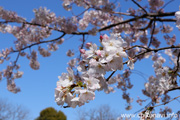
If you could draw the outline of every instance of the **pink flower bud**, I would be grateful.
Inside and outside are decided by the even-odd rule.
[[[103,37],[103,39],[109,39],[109,36],[106,34],[104,34]]]
[[[103,36],[101,34],[100,37],[101,41],[103,38]]]
[[[85,49],[80,49],[80,52],[83,54],[85,54],[86,49],[85,51]]]
[[[96,53],[99,57],[100,56],[102,55],[100,50],[97,50]]]
[[[102,34],[101,36],[100,34],[100,42],[102,42],[103,38]]]
[[[88,50],[90,46],[91,48],[92,44],[93,43],[88,42],[90,43],[86,43],[86,47]]]

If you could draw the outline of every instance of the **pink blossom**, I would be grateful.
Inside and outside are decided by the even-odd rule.
[[[80,52],[83,54],[85,54],[86,49],[85,51],[85,49],[80,49]]]

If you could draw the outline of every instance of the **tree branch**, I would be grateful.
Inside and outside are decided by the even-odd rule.
[[[178,73],[177,72],[179,68],[179,64],[180,56],[180,51],[177,57],[177,67],[175,71],[174,72],[174,73]]]
[[[113,71],[110,76],[105,80],[108,81],[109,81],[109,80],[113,75],[116,71]]]
[[[108,25],[109,26],[106,26],[97,30],[99,32],[115,27],[115,26],[127,23],[138,20],[138,19],[145,18],[152,20],[154,20],[153,18],[155,17],[163,17],[174,16],[175,14],[175,12],[168,12],[164,13],[149,13],[139,16],[134,16],[134,18],[131,18],[117,23]],[[25,22],[20,23],[22,24],[26,24],[33,25],[41,27],[47,27],[49,29],[64,33],[65,33],[65,32],[56,28],[53,28],[46,25],[42,25],[28,22],[27,21]],[[171,22],[176,22],[176,20],[174,19],[166,19],[156,18],[157,21],[162,21],[160,22],[164,21]],[[75,35],[84,35],[82,34],[86,35],[90,33],[86,32],[73,32],[70,34]],[[12,22],[12,23],[16,21],[0,21],[0,24],[4,24],[7,23]],[[154,17],[152,18],[150,17]]]
[[[160,11],[164,8],[169,4],[175,0],[171,0],[165,4],[159,11]]]
[[[178,96],[172,99],[167,102],[153,106],[150,107],[154,108],[162,105],[165,105],[173,101],[174,100],[178,99],[180,96]]]
[[[146,27],[139,29],[137,30],[145,31],[146,30],[152,25],[153,21],[154,20],[150,20],[150,21]]]
[[[153,52],[151,51],[157,52],[163,50],[175,48],[180,48],[180,46],[179,45],[175,46],[173,45],[169,47],[165,47],[154,49],[149,48],[147,47],[136,45],[134,46],[133,46],[129,48],[128,48],[124,50],[129,50],[136,47],[142,48],[147,50],[145,51],[140,53],[134,56],[132,59],[135,59],[136,57],[140,57],[139,56],[149,52]],[[113,76],[116,71],[113,71],[110,75],[106,80],[107,81]],[[122,64],[127,64],[128,63],[128,59],[127,61]]]
[[[55,39],[51,40],[43,41],[36,43],[34,43],[30,45],[20,49],[21,50],[15,50],[11,52],[13,53],[14,52],[18,52],[26,49],[29,48],[33,47],[33,46],[45,43],[54,42],[60,39],[66,35],[66,33],[62,33],[64,34],[59,37]]]
[[[155,25],[156,22],[154,20],[154,22],[151,35],[150,41],[148,47],[149,48],[153,40],[153,38],[155,27],[156,23]],[[155,17],[154,19],[156,19]]]
[[[160,18],[156,18],[155,21],[166,22],[176,22],[176,21],[175,17],[174,19],[170,19],[166,18],[167,19]]]
[[[173,88],[168,90],[167,92],[176,90],[180,90],[180,86]]]

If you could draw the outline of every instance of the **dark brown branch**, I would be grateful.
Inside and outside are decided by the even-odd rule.
[[[18,60],[20,55],[20,53],[19,51],[15,61],[14,62],[15,66]]]
[[[162,50],[166,50],[166,49],[172,49],[172,48],[180,48],[180,46],[161,47],[163,48],[151,49],[151,48],[145,48],[143,47],[143,48],[147,50],[141,53],[138,54],[133,57],[133,60],[135,58],[146,53],[145,53],[152,52],[152,51],[157,52]],[[127,61],[124,63],[127,64]],[[141,46],[142,47],[142,46]]]
[[[75,15],[73,13],[74,16],[79,17],[80,16],[90,9],[92,7],[88,7],[87,9],[80,13],[81,14]]]
[[[15,50],[11,52],[13,53],[14,52],[18,52],[26,49],[29,48],[33,47],[33,46],[45,43],[54,42],[60,39],[66,35],[66,33],[62,33],[64,34],[59,37],[55,39],[51,40],[43,41],[36,43],[34,43],[30,45],[20,49],[21,50]]]
[[[139,111],[134,112],[134,114],[136,114],[145,109],[145,108],[149,108],[147,107],[149,106],[153,103],[152,102],[151,100],[146,106],[138,110]]]
[[[81,47],[81,49],[83,49],[85,42],[85,35],[83,33],[83,41]]]
[[[113,75],[116,71],[113,71],[110,76],[105,80],[108,81],[109,81],[109,80]]]
[[[175,12],[168,12],[164,13],[149,13],[139,16],[135,16],[132,18],[125,20],[124,21],[109,25],[105,27],[99,29],[98,32],[99,32],[115,27],[115,26],[127,23],[138,20],[138,19],[145,18],[149,19],[154,20],[153,18],[156,17],[161,17],[174,16],[175,14]],[[24,22],[20,24],[26,24],[33,25],[41,27],[48,27],[49,29],[64,33],[65,32],[56,28],[54,28],[44,25],[37,24],[28,22]],[[156,18],[156,20],[163,22],[162,21],[176,22],[176,20],[174,19],[164,19]],[[84,35],[82,34],[86,35],[90,33],[86,32],[73,32],[70,34],[75,35]],[[16,21],[0,21],[0,23],[5,23],[12,22],[12,23]],[[154,17],[152,18],[150,17]]]
[[[139,16],[136,17],[136,16],[133,18],[128,19],[121,22],[109,25],[105,27],[99,29],[98,32],[100,32],[114,27],[118,25],[124,24],[127,23],[138,20],[138,19],[152,17],[161,17],[174,16],[175,14],[175,12],[169,12],[165,13],[149,13]],[[70,34],[75,35],[81,35],[83,34],[86,35],[90,33],[86,32],[73,32]],[[157,20],[161,21],[165,20],[163,21],[167,21],[176,22],[175,19],[170,20],[172,19],[157,19]],[[57,31],[62,32],[64,31],[62,31],[57,29]],[[34,25],[36,24],[26,23],[29,24]],[[41,26],[39,24],[36,25]],[[54,31],[54,28],[50,28],[53,29]]]
[[[136,17],[126,20],[123,21],[118,23],[112,24],[103,28],[99,29],[99,31],[101,31],[109,29],[118,25],[124,24],[127,23],[138,20],[138,19],[145,18],[148,16],[146,15],[141,15],[143,16]]]
[[[32,25],[36,26],[48,28],[48,29],[53,30],[60,32],[61,32],[65,33],[63,31],[56,28],[53,28],[49,26],[45,25],[43,25],[35,23],[31,23],[26,21],[27,22],[22,23],[25,24],[31,25],[34,26]]]
[[[148,47],[149,48],[150,47],[153,40],[153,38],[155,27],[156,23],[155,25],[156,22],[154,20],[154,22],[151,35],[150,41]],[[155,17],[154,19],[156,19]]]
[[[139,29],[137,30],[142,30],[142,31],[146,30],[152,25],[153,21],[154,20],[150,20],[150,21],[146,27]]]
[[[160,106],[165,105],[173,101],[178,99],[179,97],[180,99],[180,96],[178,96],[168,101],[161,104],[160,104],[153,106],[146,107],[146,110],[143,111],[145,111],[149,109],[153,110],[155,107],[159,107]],[[137,113],[144,109],[145,108],[143,108],[138,111],[134,113]],[[150,104],[152,103],[151,101]],[[149,104],[148,103],[148,105],[149,105]]]
[[[159,11],[160,11],[164,8],[169,4],[175,0],[171,0],[165,4]]]
[[[154,106],[149,106],[150,104],[152,104],[152,101],[145,106],[146,109],[144,110],[144,107],[137,111],[134,114],[138,113],[143,110],[145,111],[149,109],[151,109],[151,110],[154,109],[155,107],[158,107],[162,105],[165,105],[173,101],[178,99],[178,98],[180,98],[180,96],[178,96],[168,101],[170,101],[160,104]],[[149,107],[148,106],[149,106]]]
[[[110,13],[122,15],[131,16],[135,17],[136,16],[129,13],[117,12],[112,11],[111,13],[110,11]]]
[[[6,24],[10,21],[0,21],[0,24]]]
[[[173,88],[168,90],[169,93],[169,91],[180,90],[180,86]]]
[[[180,55],[180,51],[177,57],[177,67],[175,71],[174,72],[176,75],[177,70],[178,72],[179,66]]]
[[[134,46],[127,48],[124,50],[129,50],[135,48],[136,47],[143,48],[149,51],[151,49],[140,45],[134,45]]]
[[[163,50],[175,48],[180,48],[180,46],[173,46],[173,45],[169,47],[165,47],[161,48],[153,49],[146,47],[138,45],[134,45],[136,46],[133,46],[129,48],[128,48],[124,50],[129,50],[136,47],[142,48],[147,50],[145,51],[140,53],[134,56],[132,59],[136,59],[135,58],[140,56],[149,52],[153,52],[151,51],[157,52]],[[107,81],[113,76],[116,71],[113,71],[111,74],[106,80]],[[127,64],[128,63],[128,59],[127,61],[122,64]]]
[[[85,35],[83,33],[83,39],[80,49],[83,49],[84,48],[85,40]],[[81,58],[81,56],[82,55],[80,51],[79,62]]]
[[[157,51],[155,52],[162,50],[176,48],[180,48],[180,46],[179,45],[175,46],[174,45],[167,47],[165,47],[153,49],[139,45],[134,45],[134,46],[127,48],[124,50],[129,50],[135,48],[136,47],[143,48],[147,50],[146,52]]]
[[[161,17],[174,16],[175,14],[175,12],[168,12],[164,13],[148,13],[147,15],[151,17]]]
[[[99,32],[105,30],[109,29],[118,25],[124,24],[127,23],[138,20],[138,19],[152,17],[159,17],[174,16],[175,14],[175,12],[168,12],[166,13],[149,13],[136,17],[126,20],[123,21],[118,23],[112,24],[103,28],[102,28],[98,30]],[[175,22],[174,20],[173,22]]]
[[[178,99],[180,96],[178,96],[172,99],[167,102],[153,106],[151,107],[153,108],[163,105],[165,105],[173,101],[174,100]]]
[[[31,23],[26,21],[26,22],[19,23],[19,24],[23,24],[26,25],[24,24],[35,26],[43,27],[44,28],[48,28],[49,30],[53,30],[64,33],[64,32],[56,28],[53,28],[49,26],[45,25],[43,25],[35,23]],[[0,21],[0,24],[15,23],[15,21]]]
[[[176,21],[175,17],[174,19],[169,19],[165,18],[167,19],[160,18],[156,18],[155,21],[166,22],[176,22]]]

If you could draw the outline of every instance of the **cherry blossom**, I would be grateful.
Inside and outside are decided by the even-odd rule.
[[[55,89],[55,100],[57,105],[75,108],[86,104],[95,99],[97,91],[103,91],[108,94],[114,92],[119,88],[122,92],[122,97],[126,102],[126,110],[132,109],[133,98],[131,98],[129,90],[133,88],[134,85],[131,81],[131,74],[137,73],[143,76],[143,73],[138,73],[136,64],[143,62],[147,60],[149,64],[152,64],[153,75],[148,75],[144,83],[142,91],[146,98],[151,100],[151,105],[149,105],[142,111],[140,113],[148,115],[155,111],[155,107],[169,103],[177,98],[171,99],[170,91],[179,90],[180,88],[179,84],[180,70],[180,45],[178,42],[178,33],[176,34],[176,30],[180,29],[180,12],[174,7],[171,13],[166,7],[173,1],[155,0],[142,1],[142,0],[117,1],[103,0],[62,0],[62,5],[64,9],[70,12],[72,16],[62,16],[45,7],[41,7],[33,9],[34,17],[30,21],[23,17],[19,16],[16,12],[7,10],[0,6],[0,32],[4,34],[7,33],[14,36],[12,46],[8,48],[2,48],[0,52],[0,63],[2,66],[7,64],[6,68],[0,71],[0,80],[7,79],[7,88],[10,92],[17,93],[21,91],[19,87],[16,84],[16,79],[21,78],[25,72],[20,69],[19,58],[23,57],[29,59],[29,65],[33,70],[37,70],[40,68],[39,55],[45,57],[49,57],[61,48],[60,46],[68,40],[80,40],[77,42],[81,42],[77,48],[68,48],[66,54],[69,58],[69,62],[67,64],[67,73],[63,73],[58,77],[57,86]],[[164,110],[160,110],[160,113],[165,114],[172,112],[170,108],[165,108]],[[134,4],[125,10],[122,3],[126,3],[129,2]],[[141,104],[146,101],[138,98],[137,102]],[[80,11],[76,11],[74,10],[80,6]]]
[[[111,71],[122,70],[124,65],[123,64],[123,58],[127,58],[128,55],[126,53],[123,49],[125,49],[122,47],[125,47],[126,43],[118,34],[111,34],[111,36],[107,38],[107,34],[100,38],[102,39],[102,45],[103,46],[99,47],[94,43],[95,44],[87,44],[89,45],[88,50],[83,49],[79,49],[82,54],[83,59],[80,61],[79,66],[77,66],[78,71],[81,72],[81,76],[77,77],[71,68],[68,68],[68,73],[63,73],[59,78],[59,82],[58,80],[57,85],[56,92],[57,90],[61,91],[54,94],[61,94],[63,90],[66,94],[70,92],[71,94],[74,93],[76,97],[72,97],[72,99],[68,102],[64,102],[71,106],[71,104],[75,107],[81,103],[82,105],[90,100],[94,100],[95,96],[95,91],[104,89],[106,93],[112,92],[114,91],[112,87],[108,87],[108,84],[106,83],[105,76],[106,72]],[[57,97],[60,95],[55,95],[57,100],[57,104],[62,103],[61,106],[66,98],[62,99]],[[128,62],[128,66],[132,69],[134,68],[134,64],[132,59],[131,58]],[[112,84],[111,79],[107,82]],[[113,81],[115,82],[112,83],[117,83],[116,82],[115,78]],[[77,96],[76,94],[78,94],[78,98]]]
[[[180,30],[180,11],[177,11],[175,14],[177,20],[176,23],[176,28],[177,26]]]

